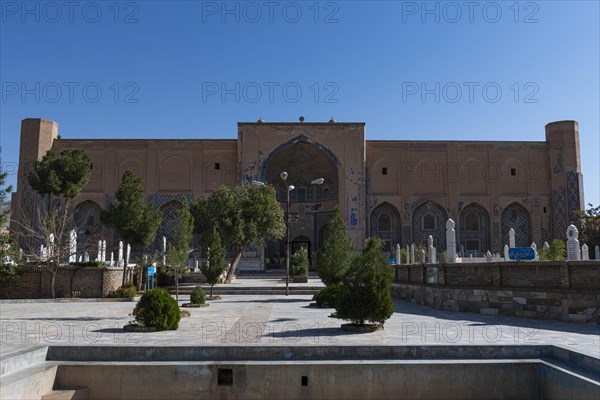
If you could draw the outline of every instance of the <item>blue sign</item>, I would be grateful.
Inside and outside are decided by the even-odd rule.
[[[397,264],[397,259],[395,258],[389,258],[389,260],[390,264],[395,265]]]
[[[508,255],[509,253],[509,259],[512,260],[516,261],[529,260],[534,260],[535,258],[535,252],[533,248],[529,247],[524,247],[526,248],[509,248]]]
[[[147,269],[148,272],[148,276],[152,276],[156,274],[156,267],[152,266],[148,266]]]

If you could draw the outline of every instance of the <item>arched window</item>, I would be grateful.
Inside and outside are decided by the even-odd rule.
[[[444,251],[446,242],[445,224],[447,219],[447,214],[444,208],[438,204],[431,201],[426,201],[415,209],[412,215],[412,241],[416,244],[423,243],[427,243],[428,237],[431,235],[437,245],[438,252]]]
[[[509,232],[512,227],[515,232],[515,245],[518,247],[528,247],[531,243],[531,226],[529,212],[521,205],[517,203],[513,203],[504,209],[501,218],[502,239],[503,245],[509,243]]]
[[[171,200],[159,206],[163,216],[160,224],[157,231],[157,240],[158,248],[162,248],[162,236],[166,237],[168,243],[172,243],[173,239],[174,229],[177,224],[178,218],[178,212],[181,207],[181,202],[175,200]]]
[[[399,213],[395,207],[388,203],[383,203],[373,210],[371,214],[370,232],[371,236],[379,237],[383,241],[384,251],[390,256],[392,250],[400,241],[400,232],[399,228],[400,224],[400,217]]]
[[[434,231],[437,229],[436,218],[434,214],[430,212],[428,212],[423,215],[422,220],[422,230],[427,231]]]
[[[476,203],[472,203],[463,208],[460,215],[458,242],[460,246],[460,256],[467,257],[471,255],[475,257],[481,257],[486,251],[491,250],[489,246],[489,217],[488,213],[484,207]]]
[[[382,212],[378,217],[377,222],[377,230],[380,232],[390,232],[392,229],[392,223],[390,215],[386,212]]]
[[[480,229],[479,216],[474,212],[470,212],[466,214],[465,219],[465,231],[470,232],[478,232]]]
[[[75,222],[75,227],[77,234],[77,251],[82,252],[88,250],[96,249],[98,240],[107,238],[102,235],[103,231],[103,226],[100,221],[101,207],[90,199],[78,204],[75,210],[74,218]]]

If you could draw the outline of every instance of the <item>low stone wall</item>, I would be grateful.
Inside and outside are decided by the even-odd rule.
[[[56,297],[70,297],[70,286],[72,278],[72,289],[75,297],[87,298],[102,297],[121,286],[123,273],[122,268],[112,268],[61,266],[57,272],[55,284]],[[20,266],[19,271],[25,274],[17,281],[0,282],[0,298],[9,299],[38,298],[51,298],[51,274],[44,267],[30,266]]]
[[[396,267],[395,282],[392,287],[393,296],[419,304],[450,311],[471,312],[567,321],[600,323],[600,261],[555,262],[520,262],[402,265]]]

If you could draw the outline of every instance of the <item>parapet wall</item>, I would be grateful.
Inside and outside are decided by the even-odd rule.
[[[61,266],[58,270],[55,283],[56,297],[70,297],[72,280],[72,289],[75,297],[86,298],[102,297],[121,286],[123,272],[122,268],[112,268]],[[51,298],[51,273],[45,267],[31,266],[20,266],[19,271],[25,274],[19,279],[14,281],[0,282],[0,298],[18,299],[29,298]]]
[[[547,262],[517,262],[402,265],[396,266],[395,279],[392,289],[393,296],[438,309],[452,311],[471,312],[578,322],[600,322],[600,261],[549,261]]]

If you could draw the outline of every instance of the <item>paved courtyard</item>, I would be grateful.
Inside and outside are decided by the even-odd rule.
[[[334,309],[323,309],[309,306],[312,296],[294,295],[224,295],[221,300],[211,301],[209,307],[189,309],[192,317],[182,318],[178,331],[142,333],[126,333],[121,328],[132,320],[131,315],[135,302],[60,302],[0,303],[0,352],[5,355],[24,348],[39,345],[92,344],[96,345],[155,346],[269,345],[511,345],[551,344],[600,358],[600,326],[592,325],[442,311],[394,299],[395,312],[385,325],[385,329],[369,334],[356,334],[343,331],[339,328],[342,321],[328,317]],[[260,281],[249,280],[239,284],[256,285]],[[190,296],[180,296],[180,303],[187,302]]]

